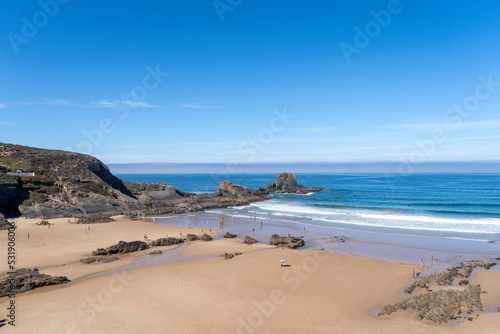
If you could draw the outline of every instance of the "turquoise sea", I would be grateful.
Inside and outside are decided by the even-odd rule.
[[[361,231],[367,231],[406,235],[430,236],[483,241],[500,241],[500,174],[411,174],[403,177],[381,174],[297,174],[298,182],[307,187],[325,187],[323,192],[306,195],[274,195],[272,200],[241,207],[211,211],[248,216],[288,215],[305,222],[309,219],[313,220],[315,225]],[[215,191],[223,178],[215,174],[129,174],[117,176],[123,179],[134,182],[166,182],[182,191],[196,193]],[[274,181],[276,174],[240,174],[224,178],[237,184],[256,189]]]

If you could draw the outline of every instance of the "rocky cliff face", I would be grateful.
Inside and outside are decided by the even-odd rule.
[[[269,184],[265,189],[261,189],[262,192],[267,193],[286,193],[305,194],[313,192],[319,192],[323,190],[323,188],[317,188],[315,187],[311,188],[307,188],[297,183],[295,175],[292,173],[280,173],[272,184]]]
[[[157,184],[135,184],[124,181],[114,176],[102,162],[91,156],[62,151],[41,149],[9,144],[0,144],[0,203],[0,212],[6,216],[25,216],[31,218],[41,216],[48,218],[60,216],[78,216],[83,214],[102,213],[126,213],[137,211],[153,214],[184,211],[178,207],[176,202],[191,196],[163,183]],[[36,174],[32,177],[12,176],[4,174],[8,171],[15,171],[19,169]]]
[[[4,216],[9,217],[24,216],[30,218],[42,217],[47,218],[71,216],[75,217],[91,214],[110,214],[155,215],[169,213],[180,213],[186,211],[200,211],[206,209],[243,205],[271,199],[266,195],[273,192],[280,193],[306,193],[323,190],[321,188],[306,188],[297,184],[294,174],[288,173],[279,174],[275,182],[264,189],[255,190],[237,185],[224,180],[214,193],[196,195],[182,192],[164,183],[155,184],[143,183],[132,183],[116,178],[102,162],[91,156],[65,151],[41,149],[16,145],[0,143],[0,218]],[[7,172],[14,172],[19,169],[27,173],[35,173],[35,176],[10,176]]]

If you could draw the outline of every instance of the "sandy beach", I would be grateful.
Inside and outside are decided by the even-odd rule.
[[[472,276],[471,283],[478,284],[489,293],[481,295],[485,311],[471,321],[438,325],[418,320],[414,311],[399,311],[389,316],[377,317],[377,311],[380,306],[399,302],[404,298],[402,290],[411,280],[412,271],[421,268],[416,264],[392,263],[349,255],[342,255],[326,250],[297,250],[281,249],[260,243],[248,246],[242,243],[242,239],[217,239],[211,242],[195,241],[179,246],[154,247],[166,252],[158,256],[145,255],[152,249],[119,256],[120,260],[108,263],[81,264],[79,260],[90,255],[93,250],[115,244],[119,241],[143,240],[146,233],[150,241],[167,236],[179,237],[180,232],[201,235],[206,228],[184,228],[165,226],[121,216],[109,223],[85,225],[69,223],[67,219],[51,219],[52,227],[34,225],[39,220],[17,219],[17,268],[38,268],[45,274],[66,276],[73,281],[68,284],[37,289],[16,296],[16,325],[0,328],[4,333],[130,333],[145,332],[168,333],[403,333],[492,333],[500,331],[500,312],[496,312],[496,307],[500,306],[499,271],[480,271]],[[224,253],[243,252],[240,256],[227,260],[217,256]],[[9,298],[0,298],[0,310],[7,310]],[[7,245],[7,231],[0,231],[0,244]],[[282,268],[279,263],[282,258],[287,260],[288,267]],[[0,264],[0,272],[8,271],[5,261]],[[1,247],[0,256],[6,258],[6,247]],[[213,230],[209,234],[214,236],[222,232]]]

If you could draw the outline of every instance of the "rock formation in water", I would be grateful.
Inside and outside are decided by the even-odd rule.
[[[275,234],[271,236],[270,241],[270,245],[280,245],[285,246],[289,248],[294,249],[302,247],[305,245],[305,241],[301,238],[292,236],[286,237],[282,237],[276,234]]]
[[[270,184],[264,189],[259,189],[264,193],[285,193],[306,194],[314,192],[319,192],[323,190],[323,188],[311,187],[313,188],[307,188],[297,183],[295,174],[291,173],[280,173],[274,182]]]

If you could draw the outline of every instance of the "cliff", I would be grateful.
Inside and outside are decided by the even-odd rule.
[[[71,152],[43,149],[0,143],[0,217],[13,217],[22,216],[33,218],[41,216],[45,218],[60,217],[76,217],[88,214],[113,214],[152,215],[170,213],[180,213],[185,211],[181,204],[189,211],[199,211],[209,208],[218,208],[249,204],[253,202],[271,199],[258,191],[236,185],[226,181],[222,182],[218,190],[211,194],[196,195],[182,192],[164,183],[157,184],[128,182],[115,177],[103,163],[94,157]],[[36,176],[13,176],[5,173],[14,172],[19,169],[29,173],[33,172]]]
[[[175,203],[191,196],[163,183],[157,184],[136,184],[124,181],[114,176],[102,162],[91,156],[65,151],[41,149],[17,145],[0,143],[0,212],[6,216],[46,217],[77,216],[84,214],[99,213],[129,213],[135,211],[147,213],[183,212]],[[14,172],[19,169],[25,172],[34,172],[36,176],[28,177],[6,175],[8,171]]]

